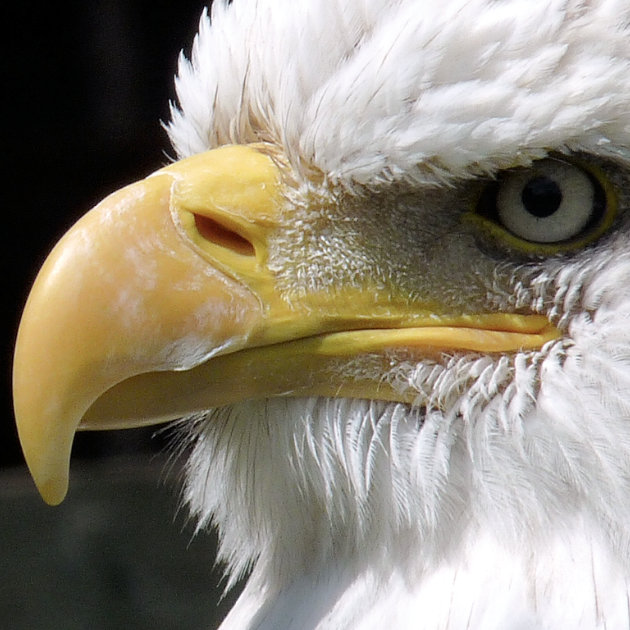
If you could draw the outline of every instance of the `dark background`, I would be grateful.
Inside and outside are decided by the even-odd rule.
[[[179,51],[189,52],[204,4],[203,0],[101,0],[54,2],[25,2],[5,2],[1,18],[5,29],[4,46],[2,145],[3,174],[2,203],[4,218],[2,237],[4,291],[3,308],[0,468],[24,466],[14,423],[11,396],[12,350],[22,308],[35,275],[52,246],[77,219],[110,192],[144,176],[163,165],[172,153],[161,122],[169,119],[168,103],[175,98],[173,82]],[[145,449],[154,450],[163,447],[161,438],[151,438],[152,430],[105,433],[82,433],[77,437],[73,457],[80,459]]]
[[[169,101],[175,98],[173,81],[180,49],[189,53],[204,4],[203,0],[83,0],[59,2],[2,2],[0,23],[3,27],[1,149],[3,183],[1,189],[2,226],[2,370],[0,443],[0,625],[11,630],[154,630],[207,630],[216,626],[234,601],[235,592],[222,599],[222,567],[214,567],[217,541],[213,531],[197,535],[180,505],[177,466],[164,455],[169,439],[154,429],[79,434],[75,440],[69,495],[61,506],[52,509],[41,501],[28,475],[18,443],[11,400],[11,374],[13,347],[22,308],[38,269],[57,240],[82,215],[106,195],[166,164],[173,155],[161,123],[169,118]]]

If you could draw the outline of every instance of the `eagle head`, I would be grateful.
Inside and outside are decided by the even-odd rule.
[[[24,311],[15,352],[14,396],[20,436],[31,473],[46,502],[59,503],[67,491],[70,450],[76,430],[135,426],[174,420],[187,458],[184,498],[200,527],[217,526],[232,581],[249,572],[249,583],[223,628],[569,628],[628,628],[630,569],[630,13],[627,0],[468,0],[218,1],[203,15],[190,60],[181,57],[176,82],[178,101],[166,130],[180,159],[107,198],[82,218],[57,245],[40,271]]]

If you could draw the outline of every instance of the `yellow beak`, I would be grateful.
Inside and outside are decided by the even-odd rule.
[[[338,395],[405,400],[392,386],[360,378],[343,379],[338,368],[340,360],[364,353],[381,353],[392,348],[418,348],[425,353],[445,348],[496,352],[539,347],[559,333],[544,317],[497,314],[441,318],[379,287],[341,288],[333,294],[304,295],[297,303],[278,290],[268,260],[270,236],[291,220],[282,169],[261,146],[228,146],[178,162],[108,197],[78,222],[57,245],[42,268],[29,297],[19,330],[14,361],[14,401],[19,434],[29,468],[45,501],[58,504],[67,492],[70,451],[75,431],[156,423],[243,399],[281,395]]]

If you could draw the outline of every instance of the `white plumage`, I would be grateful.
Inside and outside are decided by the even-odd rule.
[[[626,155],[630,132],[627,119],[628,59],[628,10],[625,1],[566,2],[561,0],[521,1],[460,0],[447,2],[298,0],[284,3],[256,2],[214,3],[212,22],[204,16],[190,62],[181,59],[177,89],[182,113],[175,111],[168,131],[180,157],[230,142],[272,141],[284,148],[294,167],[320,169],[333,183],[368,183],[396,179],[427,181],[511,166],[559,147]]]
[[[417,363],[392,357],[389,375],[374,364],[375,376],[418,391],[417,406],[343,399],[282,399],[246,403],[214,412],[214,423],[201,418],[194,424],[195,450],[187,466],[186,500],[203,527],[214,522],[222,534],[221,556],[237,577],[251,567],[250,584],[222,628],[290,629],[482,629],[623,628],[630,627],[630,292],[630,252],[626,218],[604,246],[518,268],[507,302],[551,315],[567,333],[540,351],[503,356],[456,355]],[[215,2],[211,18],[204,15],[190,62],[181,59],[177,87],[180,104],[167,130],[180,157],[230,142],[266,141],[280,146],[307,189],[314,172],[323,174],[321,188],[330,190],[384,187],[403,180],[414,187],[457,186],[460,179],[525,164],[552,151],[578,151],[617,159],[622,173],[630,164],[630,11],[625,0],[559,1],[490,0],[355,2],[328,0],[278,3],[239,0],[230,6]],[[620,192],[620,207],[628,207],[628,188]],[[372,368],[366,358],[355,369],[365,372]]]

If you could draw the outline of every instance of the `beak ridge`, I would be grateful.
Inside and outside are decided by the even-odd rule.
[[[112,194],[76,223],[52,251],[36,279],[24,311],[17,338],[14,362],[14,402],[19,434],[29,469],[44,499],[51,504],[59,503],[67,491],[69,460],[73,437],[88,407],[111,386],[141,373],[188,369],[223,351],[243,346],[262,318],[260,300],[243,284],[203,258],[173,219],[186,169],[181,162]],[[226,163],[245,158],[270,161],[259,153],[244,147],[230,147],[192,158],[193,164],[203,163],[219,180]],[[211,217],[212,203],[208,203],[206,214]]]

